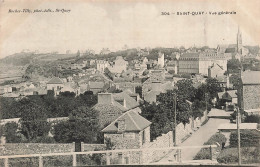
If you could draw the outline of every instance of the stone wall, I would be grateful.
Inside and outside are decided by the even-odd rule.
[[[260,108],[260,85],[243,85],[243,98],[244,106],[244,110],[256,109]]]
[[[152,142],[144,144],[142,148],[160,148],[173,147],[173,135],[172,131],[170,131],[166,134],[162,134],[164,135],[158,137]],[[142,153],[142,163],[145,164],[152,162],[155,162],[166,155],[169,151],[170,150],[157,150],[153,151],[149,150],[149,151],[144,150]]]
[[[114,143],[115,147],[115,149],[131,149],[140,148],[140,137],[142,137],[138,134],[140,133],[136,133],[132,132],[133,133],[124,133],[112,134],[106,133],[108,134],[104,134],[104,138],[110,138],[113,143]]]
[[[106,144],[87,144],[82,142],[81,145],[81,151],[83,152],[92,151],[101,150],[105,150],[106,146]]]
[[[177,145],[183,142],[183,140],[184,140],[191,134],[200,127],[203,122],[207,119],[207,111],[205,111],[203,116],[201,118],[197,118],[193,120],[190,117],[190,123],[185,124],[185,125],[182,123],[178,124],[176,128],[176,139],[177,139],[176,141]]]
[[[57,144],[53,144],[35,143],[7,143],[3,145],[0,145],[0,155],[12,155],[31,154],[41,154],[54,153],[73,152],[75,151],[75,143],[66,143],[62,144],[62,143]]]

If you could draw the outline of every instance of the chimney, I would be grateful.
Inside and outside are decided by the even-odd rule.
[[[117,121],[118,125],[118,132],[124,132],[126,129],[125,119],[120,119]]]
[[[112,94],[110,93],[98,93],[98,104],[112,104]]]

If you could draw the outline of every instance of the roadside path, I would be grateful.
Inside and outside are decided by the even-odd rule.
[[[182,143],[177,146],[202,146],[205,142],[209,140],[209,138],[217,132],[218,132],[218,126],[221,124],[228,123],[230,122],[229,119],[210,118],[206,124],[201,127],[196,131],[187,139]],[[200,148],[189,148],[185,149],[182,149],[181,159],[184,163],[184,161],[189,161],[193,160],[193,157],[199,152]],[[166,163],[170,161],[173,162],[174,160],[174,155],[175,151],[171,152],[173,153],[170,153],[163,158],[158,162],[158,164],[162,163]]]

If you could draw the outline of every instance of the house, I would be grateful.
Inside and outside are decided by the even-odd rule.
[[[214,78],[219,76],[223,76],[225,72],[224,68],[218,64],[213,63],[212,66],[211,65],[208,69],[208,77],[210,77]]]
[[[246,71],[241,73],[242,87],[243,88],[240,88],[242,96],[241,95],[240,105],[246,112],[250,112],[252,110],[256,110],[260,111],[260,71]]]
[[[135,107],[139,106],[139,104],[137,100],[132,97],[131,98],[129,91],[127,94],[127,91],[122,91],[124,92],[117,93],[113,93],[113,97],[115,101],[119,103],[125,108],[128,110],[129,109],[135,108]]]
[[[98,93],[98,103],[91,109],[93,109],[98,112],[99,116],[99,123],[101,127],[102,127],[110,123],[117,118],[126,111],[137,107],[139,104],[137,101],[126,93],[124,92],[120,92],[122,93]],[[138,107],[138,112],[142,112],[141,111]]]
[[[196,52],[194,53],[186,53],[182,54],[178,61],[178,73],[183,74],[183,73],[196,74],[201,74],[207,76],[208,76],[208,69],[213,63],[217,64],[222,67],[225,72],[227,69],[227,61],[226,57],[222,54],[214,52]]]
[[[112,93],[98,93],[98,103],[91,108],[96,111],[98,114],[98,118],[99,126],[102,127],[103,127],[109,124],[123,114],[123,113],[126,109],[121,104],[114,100]]]
[[[174,74],[177,74],[178,72],[178,61],[168,61],[166,64],[166,69],[169,73],[169,71],[174,71]]]
[[[150,78],[149,78],[143,83],[142,90],[142,95],[144,100],[151,103],[154,102],[156,102],[156,97],[161,93],[167,92],[165,91],[173,88],[173,82],[169,81],[165,81],[165,75],[163,70],[152,70],[150,74]]]
[[[158,101],[157,100],[157,96],[161,94],[162,93],[166,93],[168,89],[169,90],[170,90],[174,88],[173,84],[169,81],[167,82],[153,81],[150,88],[148,88],[148,91],[144,92],[143,90],[143,96],[144,100],[150,103]]]
[[[128,62],[124,60],[122,56],[117,56],[115,62],[114,60],[114,64],[111,66],[107,68],[113,73],[123,73],[121,72],[126,71],[128,63]]]
[[[157,65],[162,68],[164,67],[164,53],[159,52],[158,57],[158,61]]]
[[[217,76],[216,78],[220,85],[220,86],[222,89],[223,90],[226,88],[232,88],[232,86],[234,85],[230,84],[229,75],[224,75],[222,76]]]
[[[97,60],[96,63],[96,67],[97,71],[101,71],[100,72],[104,73],[105,68],[109,67],[109,63],[107,61],[103,60]]]
[[[96,81],[95,82],[89,81],[88,84],[88,90],[94,92],[92,93],[96,94],[103,91],[104,89],[105,82],[104,84],[104,82]]]
[[[5,93],[12,93],[13,91],[12,87],[5,87],[4,90]]]
[[[80,93],[80,88],[78,84],[77,83],[75,84],[71,84],[71,83],[66,85],[62,88],[61,88],[60,92],[71,92],[75,93],[75,94],[77,97]]]
[[[111,140],[115,145],[114,144],[115,149],[130,149],[141,148],[145,143],[149,143],[150,141],[150,128],[151,122],[139,115],[139,113],[134,110],[129,110],[120,116],[101,131],[104,133],[104,138],[110,138]]]
[[[59,78],[57,77],[53,77],[52,79],[47,82],[47,90],[52,90],[56,91],[62,89],[60,88],[64,87],[63,81]]]
[[[223,106],[227,105],[225,106],[228,107],[228,105],[237,105],[238,103],[238,101],[237,90],[230,90],[223,92],[219,92],[218,95],[219,103]]]
[[[67,82],[71,82],[73,79],[73,77],[72,76],[68,76],[67,78]]]

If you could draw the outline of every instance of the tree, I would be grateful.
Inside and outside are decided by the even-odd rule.
[[[14,122],[9,122],[11,123],[6,123],[3,127],[3,133],[5,137],[7,143],[20,143],[22,139],[21,135],[18,135],[17,130],[18,132],[18,124]]]
[[[194,100],[196,91],[194,87],[193,86],[192,80],[188,79],[182,79],[184,80],[179,80],[176,84],[176,85],[178,88],[177,95],[178,93],[178,99],[181,101],[187,100],[192,101]]]
[[[217,93],[221,91],[220,85],[217,79],[213,78],[208,78],[207,77],[206,82],[207,89],[209,93],[209,97],[210,101],[216,97],[217,97]]]
[[[21,132],[29,142],[33,142],[39,138],[47,136],[50,130],[50,125],[47,121],[46,109],[42,106],[29,99],[25,99],[21,101],[21,105],[22,104],[20,111],[21,109],[21,117],[19,121],[21,125],[21,129],[20,130]]]
[[[198,99],[200,101],[205,101],[205,96],[208,91],[207,89],[207,85],[203,83],[198,87],[198,88],[197,90],[196,88],[195,99]]]
[[[151,135],[150,133],[151,140],[152,140],[164,133],[167,133],[170,129],[171,131],[171,122],[168,117],[168,113],[169,111],[164,110],[154,103],[150,104],[148,102],[144,102],[142,106],[141,104],[141,111],[142,109],[141,115],[147,119],[148,120],[152,122],[151,127],[150,126],[151,130],[150,129]]]
[[[229,61],[228,59],[227,65],[227,69],[229,73],[238,73],[239,72],[239,68],[241,68],[241,64],[239,60],[237,59],[230,59]]]
[[[197,98],[192,104],[192,116],[195,118],[199,117],[199,118],[203,116],[204,111],[206,110],[206,106],[205,101],[199,101]]]
[[[83,94],[80,94],[80,96],[77,96],[75,100],[77,100],[74,102],[78,105],[76,106],[82,106],[89,107],[89,108],[95,105],[96,103],[97,105],[98,98],[97,100],[97,96],[95,93],[94,95],[92,91],[87,91]]]
[[[100,130],[98,124],[97,118],[97,114],[95,111],[83,106],[82,107],[76,108],[69,116],[69,120],[67,121],[63,121],[59,123],[54,126],[54,138],[57,142],[66,143],[76,142],[77,143],[81,142],[90,143],[96,142],[97,138],[98,131]]]
[[[239,87],[240,78],[238,74],[232,74],[230,77],[230,81],[233,85],[234,89],[238,89]]]
[[[73,98],[77,95],[73,92],[66,91],[64,92],[60,92],[59,96],[69,97]]]

